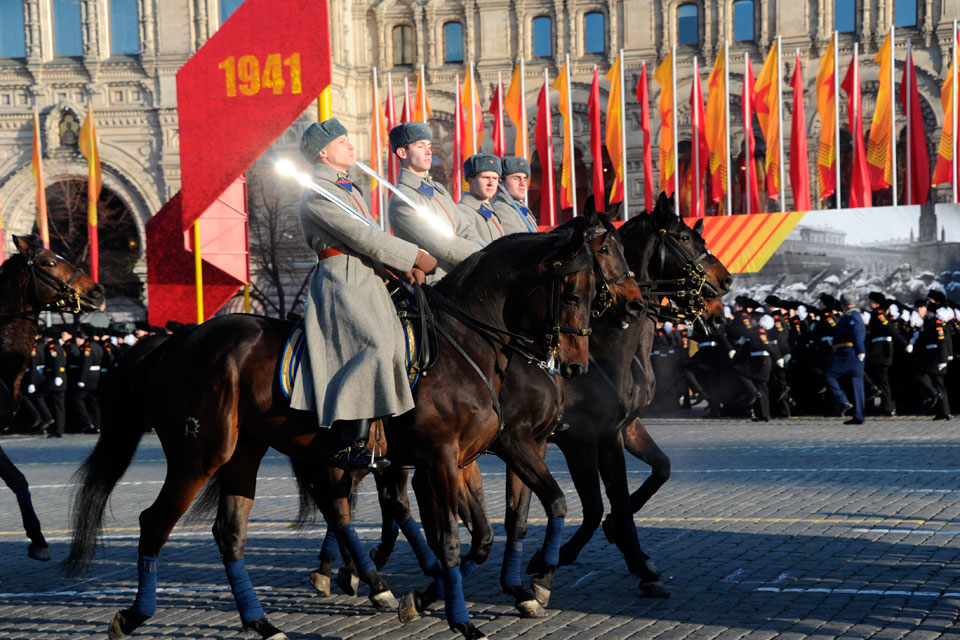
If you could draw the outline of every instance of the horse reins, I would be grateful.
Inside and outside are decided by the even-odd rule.
[[[612,307],[615,301],[615,297],[611,289],[611,285],[615,285],[625,279],[636,276],[630,269],[612,279],[608,279],[603,272],[602,268],[597,260],[594,260],[594,271],[597,279],[598,287],[598,293],[594,301],[594,307],[591,313],[593,317],[597,318],[601,317],[604,313]],[[588,240],[598,235],[608,233],[608,229],[597,229],[587,234]]]
[[[78,292],[70,286],[75,279],[83,274],[82,270],[76,269],[71,277],[65,281],[48,273],[39,267],[33,258],[28,258],[26,262],[31,278],[31,284],[34,296],[38,301],[40,297],[39,288],[41,282],[55,292],[58,297],[52,302],[36,308],[20,312],[5,314],[0,314],[0,318],[14,318],[27,317],[47,311],[64,311],[74,314],[82,313],[82,303],[85,302],[92,306],[96,306],[95,302],[88,297]]]
[[[648,315],[660,320],[693,321],[698,320],[705,310],[705,302],[701,291],[706,284],[707,274],[701,263],[712,253],[708,248],[695,257],[691,257],[673,236],[664,228],[660,228],[657,233],[657,242],[661,273],[664,269],[668,250],[681,264],[684,276],[680,278],[638,281],[639,287],[653,287],[648,293],[659,298],[668,297],[675,297],[682,302],[681,306],[665,305],[659,302],[648,304]],[[673,287],[673,289],[660,289],[661,285]]]

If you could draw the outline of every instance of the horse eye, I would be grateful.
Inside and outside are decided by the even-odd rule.
[[[686,243],[690,241],[690,236],[687,234],[683,234],[681,237],[681,241]]]
[[[572,306],[576,306],[580,304],[581,297],[573,294],[563,294],[561,298],[564,304]]]
[[[606,246],[602,246],[598,249],[598,253],[606,255],[610,253],[610,248]]]
[[[52,268],[57,266],[56,262],[52,260],[48,260],[44,265],[46,267]]]

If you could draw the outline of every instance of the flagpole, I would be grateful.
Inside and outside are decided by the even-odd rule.
[[[700,186],[699,163],[699,136],[698,125],[699,127],[697,96],[694,95],[694,104],[692,109],[693,117],[693,137],[694,183],[693,187],[695,204],[694,207],[693,217],[700,217],[699,184]],[[698,56],[694,56],[693,60],[694,76],[694,82],[692,86],[692,92],[695,94],[696,85],[699,78]]]
[[[745,170],[744,195],[744,213],[751,214],[751,207],[750,179],[752,159],[749,146],[749,135],[751,130],[752,122],[745,121],[743,125],[744,127],[744,166]],[[747,86],[746,81],[748,76],[747,72],[750,64],[749,59],[749,52],[744,52],[744,63],[745,65],[743,94],[742,99],[746,105],[745,116],[752,116],[750,97],[751,88]]]
[[[541,163],[546,169],[550,178],[549,182],[551,187],[548,191],[548,201],[550,212],[550,226],[556,225],[556,218],[553,183],[553,166],[552,133],[551,108],[549,97],[549,80],[548,69],[544,68],[544,90],[546,106],[546,114],[547,120],[546,124],[547,138],[547,155],[546,164]],[[544,190],[547,185],[543,184]]]
[[[520,76],[521,98],[520,104],[521,110],[521,119],[523,148],[523,158],[529,161],[529,147],[525,85],[525,70],[524,59],[521,57],[519,62],[520,66]],[[524,206],[529,206],[529,196],[527,192],[524,195]]]
[[[727,39],[724,42],[724,70],[725,112],[726,121],[725,136],[725,147],[726,157],[723,164],[726,168],[726,192],[725,196],[726,210],[726,215],[732,215],[732,200],[731,179],[732,181],[730,162],[731,157],[730,138],[730,118],[729,55],[729,43]]]
[[[461,171],[463,150],[462,149],[463,141],[461,137],[462,99],[461,93],[460,74],[455,74],[456,96],[456,102],[454,108],[454,159],[452,163],[453,168],[451,177],[452,179],[451,192],[454,196],[455,201],[459,200],[459,195],[462,188],[462,176]]]
[[[197,324],[202,324],[204,320],[204,302],[203,289],[202,266],[199,219],[193,223],[194,257],[196,296]]]
[[[619,71],[620,77],[620,100],[621,158],[622,186],[623,194],[622,217],[625,222],[629,219],[628,208],[628,202],[627,157],[626,134],[625,98],[624,67],[625,63],[623,49],[620,49],[619,55],[620,59]]]
[[[676,205],[675,209],[678,216],[681,216],[681,202],[678,171],[678,133],[676,73],[676,46],[674,45],[671,52],[672,109],[673,131],[673,158],[674,166],[673,170],[674,176],[675,201]]]
[[[426,101],[425,69],[425,67],[421,63],[420,70],[420,89],[421,87],[420,95],[422,122],[426,123],[428,120]]]
[[[569,164],[571,187],[571,195],[572,213],[574,217],[578,215],[576,187],[576,177],[574,151],[573,124],[572,119],[572,104],[573,100],[571,83],[570,78],[570,63],[569,54],[566,54],[565,59],[565,78],[567,98],[567,136],[569,136],[569,142],[567,146],[569,147]]]
[[[777,35],[777,66],[778,116],[778,129],[779,147],[778,151],[779,173],[779,184],[778,193],[780,201],[780,209],[781,213],[786,212],[785,197],[785,160],[783,126],[783,113],[782,68],[782,49],[781,36]]]
[[[892,189],[892,205],[896,206],[898,198],[897,153],[896,134],[896,113],[895,90],[895,73],[894,64],[895,60],[894,51],[894,31],[895,27],[891,24],[890,31],[890,99],[891,122],[890,137],[891,159]]]
[[[470,94],[469,98],[470,103],[469,114],[470,137],[472,145],[472,155],[477,155],[477,141],[475,121],[476,115],[475,110],[476,98],[474,68],[474,64],[471,60],[469,64]]]
[[[839,109],[839,63],[838,32],[834,30],[834,84],[835,120],[834,124],[835,128],[835,194],[836,211],[841,209],[840,156],[840,132]]]
[[[958,147],[957,140],[959,131],[957,131],[958,109],[957,101],[958,97],[957,78],[957,66],[958,62],[957,41],[957,20],[953,20],[953,27],[952,35],[953,43],[953,78],[951,78],[952,96],[951,102],[952,104],[952,186],[953,202],[958,202],[958,160],[957,155]]]
[[[907,193],[906,204],[911,206],[913,197],[912,190],[912,180],[911,171],[912,149],[911,112],[911,93],[910,80],[912,68],[907,66],[912,64],[912,55],[911,50],[912,40],[908,38],[906,58],[904,68],[905,95],[906,129],[905,165],[906,177],[906,187]]]
[[[381,163],[381,146],[380,133],[381,127],[380,116],[378,82],[378,70],[375,65],[372,70],[373,74],[374,114],[374,135],[377,154],[375,165],[379,174],[383,174]],[[386,209],[383,188],[378,188],[378,197],[380,208],[380,218],[379,222],[382,230],[386,231]]]
[[[857,125],[860,117],[859,108],[860,97],[859,94],[859,83],[858,42],[854,42],[853,47],[853,64],[854,68],[853,79],[852,104],[851,108],[853,112],[853,128],[852,135],[856,137]],[[859,160],[857,157],[857,141],[854,137],[852,147],[852,172],[858,171],[856,167]]]
[[[498,71],[498,115],[497,113],[498,123],[500,149],[503,155],[508,155],[506,152],[505,142],[504,121],[503,115],[504,109],[504,99],[502,81],[502,72]]]
[[[406,114],[409,121],[413,121],[413,107],[412,102],[410,97],[409,86],[409,78],[404,77],[404,109],[406,110]]]

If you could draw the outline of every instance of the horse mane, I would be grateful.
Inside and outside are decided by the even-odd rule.
[[[14,290],[25,285],[27,274],[27,270],[23,268],[25,265],[25,260],[22,254],[18,253],[12,256],[0,265],[0,291],[4,292],[0,300],[0,307],[5,307],[4,302],[11,303],[17,302]]]

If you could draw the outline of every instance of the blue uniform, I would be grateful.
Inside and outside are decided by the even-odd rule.
[[[834,333],[833,350],[825,375],[827,386],[835,400],[841,407],[849,402],[838,382],[838,377],[849,377],[854,391],[854,419],[864,420],[865,399],[864,386],[864,363],[860,356],[865,353],[865,339],[866,331],[860,310],[853,308],[846,311],[841,318]]]

